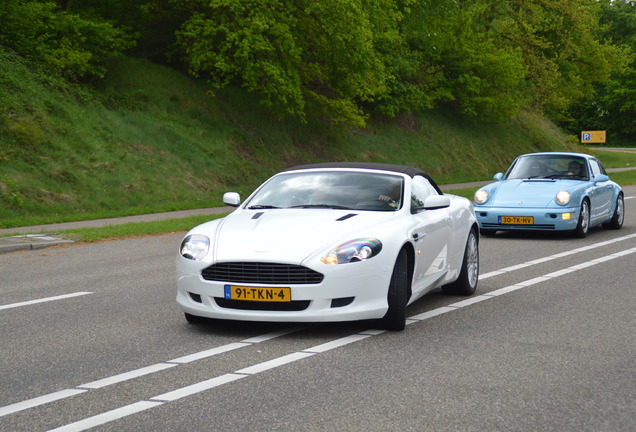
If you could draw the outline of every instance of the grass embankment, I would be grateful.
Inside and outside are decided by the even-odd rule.
[[[228,90],[210,97],[206,83],[196,82],[173,70],[135,59],[123,59],[96,90],[55,81],[15,58],[0,52],[0,83],[6,91],[0,94],[0,228],[219,206],[223,192],[233,190],[245,195],[272,174],[293,165],[316,162],[353,160],[407,164],[423,168],[440,184],[490,179],[493,173],[504,170],[515,156],[526,151],[582,150],[573,137],[564,136],[557,128],[536,114],[523,113],[511,121],[483,124],[442,111],[436,111],[389,120],[372,119],[365,130],[343,130],[320,123],[304,124],[294,120],[280,120],[242,91]],[[197,224],[199,220],[187,219],[151,228],[151,232],[180,231]],[[134,235],[130,232],[107,235],[111,237]],[[108,227],[116,232],[127,228]]]

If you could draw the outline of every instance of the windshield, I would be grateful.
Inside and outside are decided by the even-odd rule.
[[[395,175],[356,172],[327,171],[323,172],[294,172],[278,175],[269,180],[246,204],[247,209],[295,208],[329,208],[355,210],[396,211],[401,207],[403,192],[403,177]]]
[[[567,179],[588,180],[589,178],[586,161],[583,157],[563,155],[534,155],[519,157],[509,169],[505,179]]]

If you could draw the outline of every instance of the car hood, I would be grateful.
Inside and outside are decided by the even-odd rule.
[[[569,180],[515,180],[502,181],[495,185],[496,191],[491,195],[492,199],[490,205],[498,207],[517,207],[521,205],[525,207],[546,207],[554,204],[555,197],[559,191],[566,190],[570,191],[574,188],[583,184],[581,181]]]
[[[215,257],[217,261],[254,261],[294,263],[298,264],[311,255],[324,249],[325,254],[331,248],[345,241],[352,240],[348,236],[375,224],[390,220],[396,216],[396,212],[368,212],[315,209],[276,209],[255,211],[244,210],[230,214],[224,220],[219,228],[215,241]]]

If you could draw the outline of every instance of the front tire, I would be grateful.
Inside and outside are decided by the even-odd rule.
[[[475,230],[471,230],[467,239],[460,275],[456,281],[448,285],[442,287],[443,294],[462,295],[472,295],[476,290],[478,282],[479,270],[479,258],[478,239]]]
[[[607,223],[602,225],[604,228],[611,229],[619,229],[622,227],[624,219],[624,199],[622,194],[619,194],[618,198],[617,198],[615,211],[611,220]]]
[[[387,296],[388,304],[388,311],[381,321],[382,328],[395,331],[400,331],[404,329],[406,324],[406,307],[408,300],[408,285],[409,287],[408,273],[407,252],[403,248],[398,255],[391,278],[390,284]]]
[[[586,198],[581,205],[580,214],[577,226],[574,232],[574,237],[582,238],[586,237],[589,230],[590,218],[590,214],[589,203]]]

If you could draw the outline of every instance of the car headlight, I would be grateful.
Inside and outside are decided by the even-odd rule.
[[[567,191],[564,190],[557,193],[556,198],[556,202],[560,205],[566,205],[570,202],[571,194]]]
[[[198,234],[193,234],[185,237],[181,243],[180,252],[181,256],[190,259],[197,261],[204,259],[207,255],[209,250],[210,243],[210,239],[206,236]]]
[[[321,258],[321,262],[328,264],[339,264],[363,261],[377,255],[382,250],[382,244],[379,240],[371,238],[360,238],[342,244],[330,251],[324,256]]]
[[[489,195],[487,191],[483,189],[480,189],[475,192],[474,196],[474,200],[477,204],[481,204],[485,203],[488,199]]]

